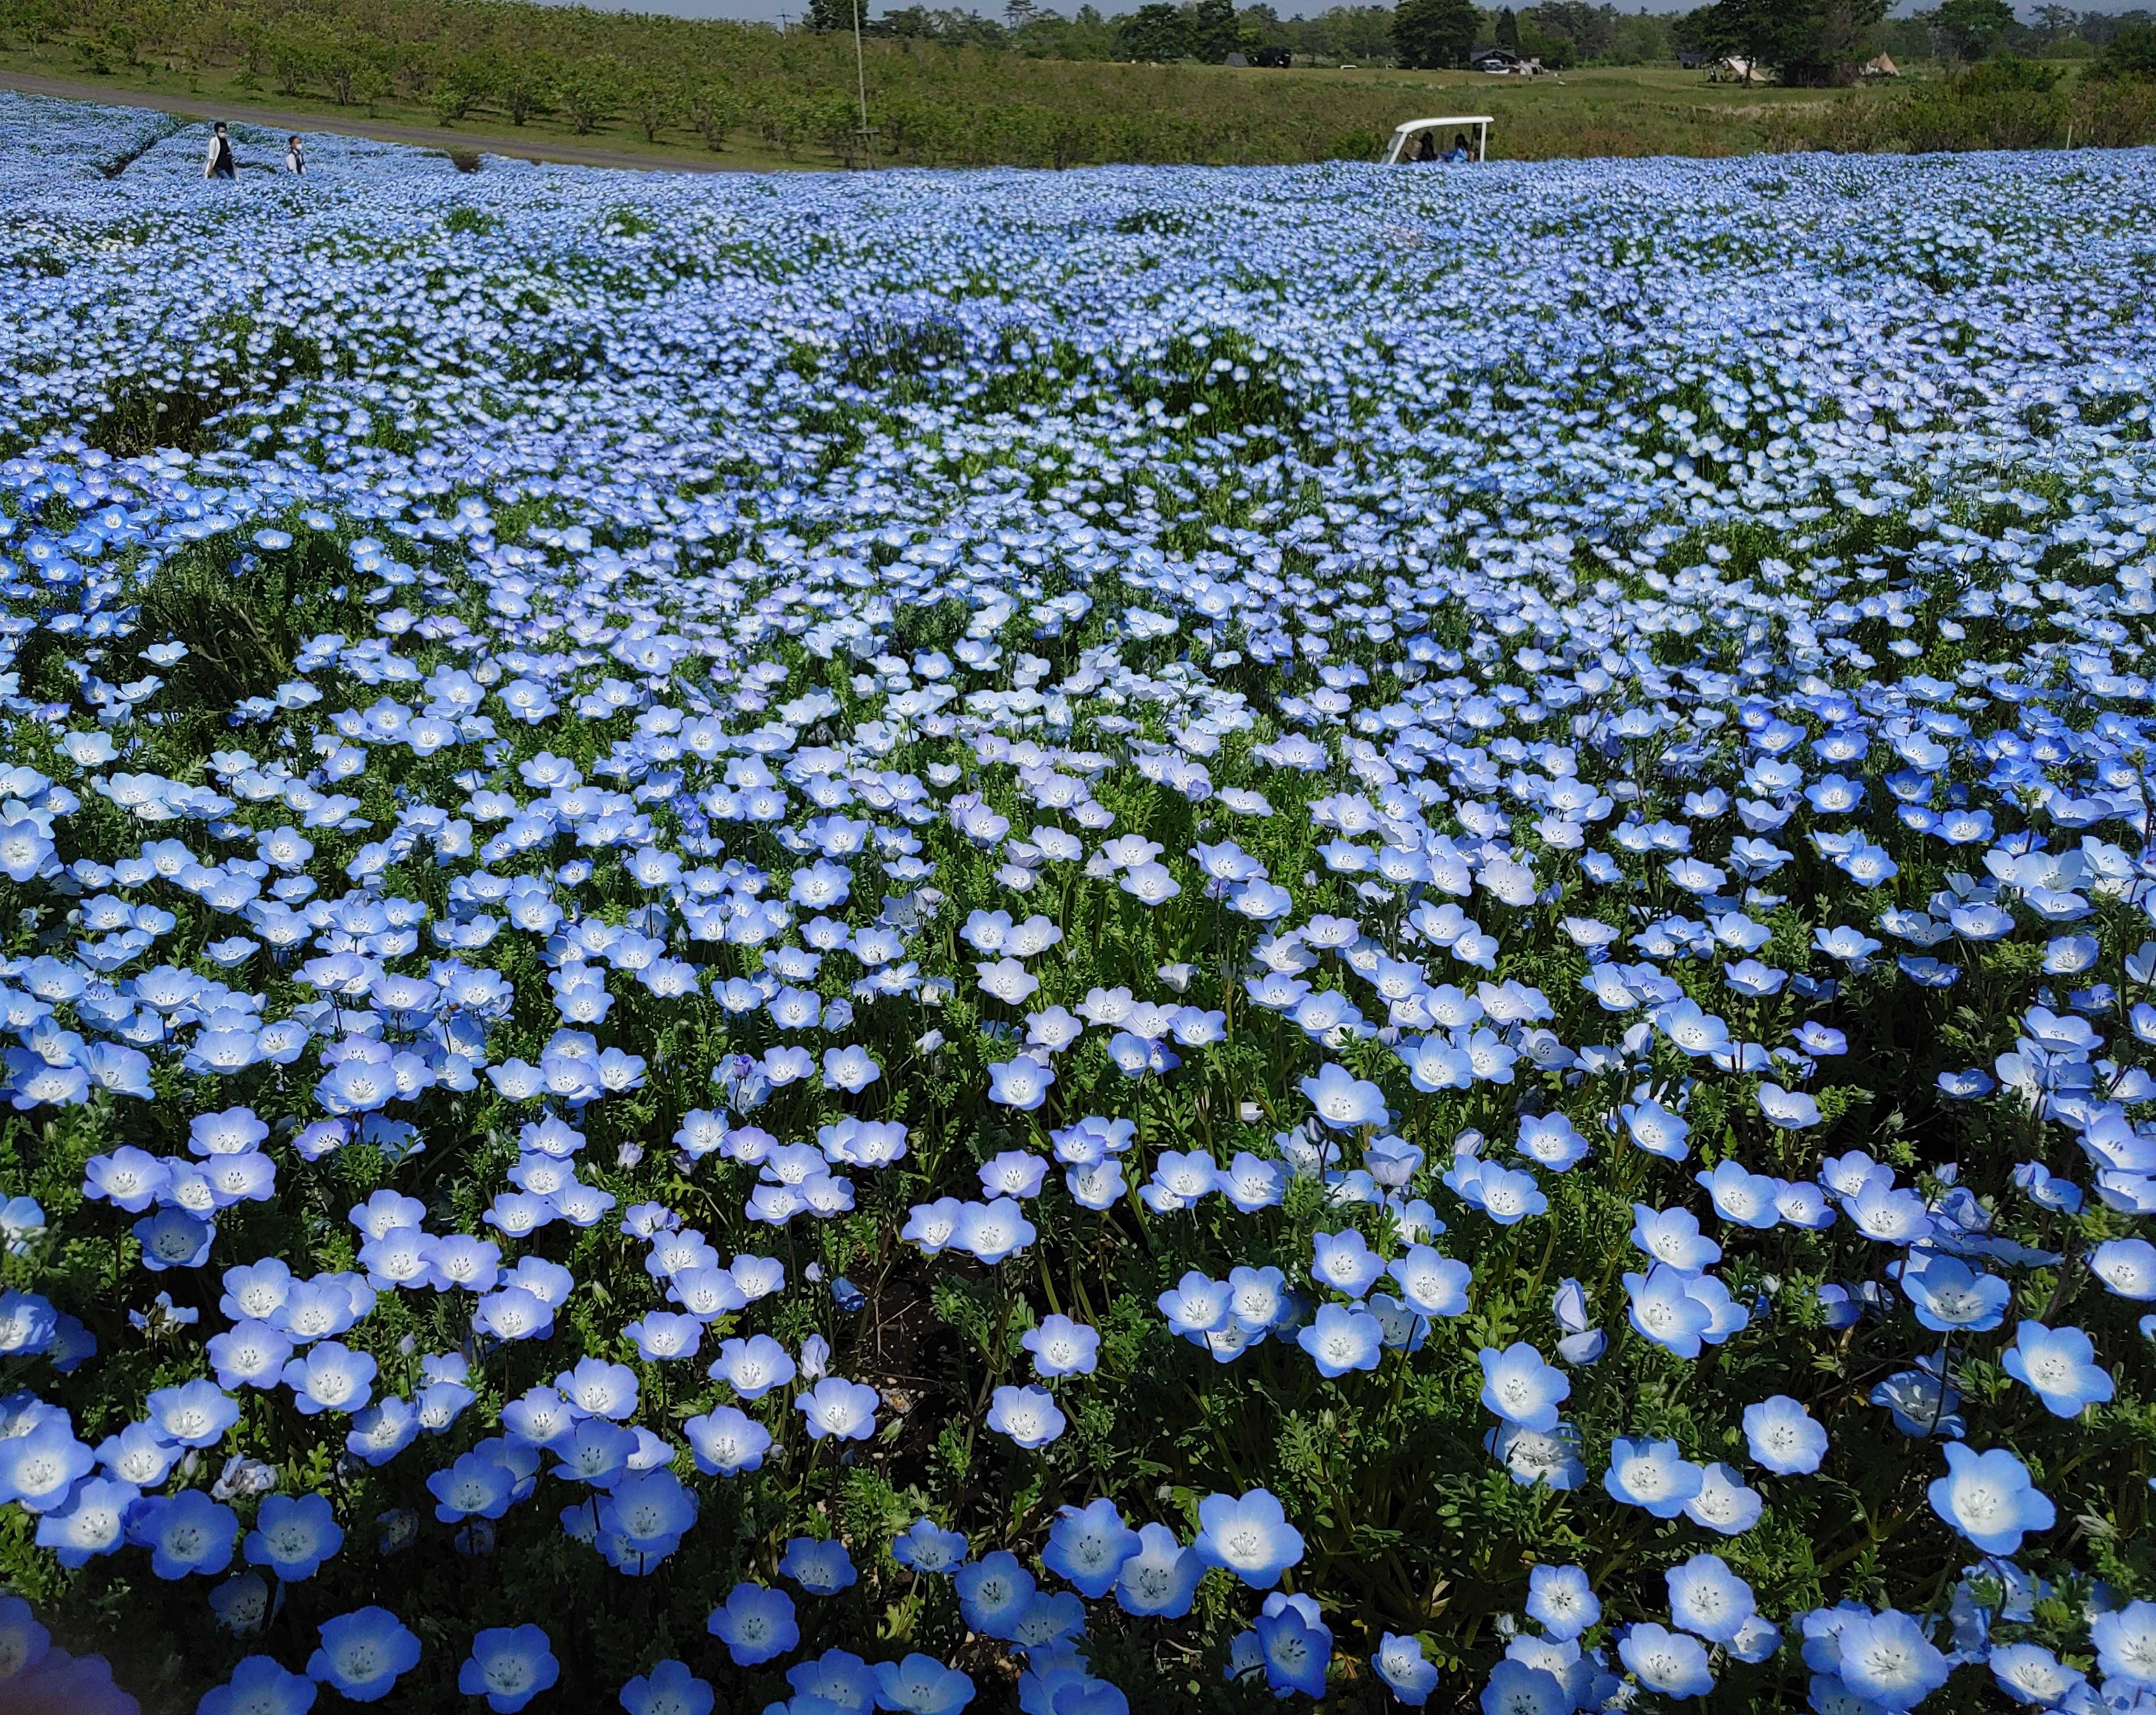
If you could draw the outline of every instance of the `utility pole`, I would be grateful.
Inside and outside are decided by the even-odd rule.
[[[865,95],[865,60],[862,42],[861,0],[853,0],[853,17],[857,69],[857,87],[860,107],[860,132],[865,163],[873,168],[873,133],[870,127]]]

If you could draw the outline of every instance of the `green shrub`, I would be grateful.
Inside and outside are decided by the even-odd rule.
[[[2006,55],[1975,65],[1942,83],[1918,88],[1903,101],[1892,128],[1905,146],[1916,152],[2025,149],[2056,146],[2064,141],[2071,111],[2060,69]]]
[[[2106,81],[2125,79],[2156,80],[2156,26],[2137,24],[2127,26],[2099,54],[2086,74],[2090,80]]]

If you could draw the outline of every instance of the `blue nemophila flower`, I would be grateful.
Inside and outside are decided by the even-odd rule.
[[[779,1564],[780,1574],[792,1579],[810,1594],[829,1597],[857,1583],[859,1575],[844,1544],[834,1539],[822,1539],[803,1536],[790,1538]]]
[[[1301,1535],[1287,1520],[1277,1499],[1260,1487],[1238,1497],[1215,1493],[1199,1502],[1200,1530],[1194,1545],[1199,1559],[1207,1565],[1226,1569],[1253,1589],[1270,1589],[1283,1571],[1300,1563],[1305,1545]]]
[[[514,1470],[475,1451],[461,1455],[449,1468],[429,1474],[426,1486],[436,1498],[435,1517],[444,1523],[454,1523],[471,1516],[495,1520],[504,1516],[514,1498],[518,1480]]]
[[[1613,1442],[1609,1466],[1604,1475],[1604,1487],[1611,1497],[1625,1505],[1639,1507],[1657,1518],[1674,1518],[1700,1492],[1706,1478],[1701,1466],[1683,1459],[1675,1441],[1618,1439]]]
[[[793,1360],[783,1346],[767,1335],[759,1334],[723,1341],[719,1355],[707,1371],[713,1379],[726,1382],[743,1399],[753,1400],[793,1380],[798,1372]]]
[[[1468,1265],[1442,1256],[1428,1245],[1416,1244],[1386,1266],[1385,1272],[1399,1288],[1404,1300],[1411,1309],[1425,1317],[1455,1317],[1465,1313],[1468,1307],[1466,1291],[1473,1278]]]
[[[968,1550],[967,1540],[962,1533],[942,1530],[927,1517],[921,1517],[893,1540],[891,1553],[896,1563],[912,1570],[930,1574],[952,1572],[965,1562]]]
[[[1049,1088],[1056,1081],[1054,1068],[1029,1055],[1020,1055],[1013,1060],[989,1066],[989,1100],[1024,1112],[1038,1109],[1045,1099]]]
[[[1622,1278],[1630,1302],[1630,1322],[1635,1332],[1680,1358],[1694,1358],[1700,1354],[1702,1336],[1713,1321],[1709,1304],[1689,1293],[1697,1279],[1665,1262],[1657,1261],[1646,1276],[1628,1272]]]
[[[165,1440],[185,1448],[204,1449],[216,1445],[240,1417],[240,1404],[208,1381],[198,1380],[151,1392],[146,1403],[146,1416],[151,1427]]]
[[[2095,1615],[2090,1621],[2090,1641],[2096,1650],[2098,1671],[2138,1690],[2156,1685],[2156,1602],[2136,1600],[2112,1611]]]
[[[1652,1101],[1643,1099],[1620,1107],[1618,1113],[1631,1141],[1641,1149],[1671,1160],[1682,1160],[1688,1152],[1689,1126],[1683,1119]]]
[[[1860,1612],[1843,1620],[1835,1635],[1835,1651],[1839,1677],[1849,1691],[1881,1707],[1897,1712],[1911,1709],[1947,1681],[1951,1665],[1911,1616],[1891,1609],[1876,1615]]]
[[[772,1444],[771,1435],[760,1424],[735,1406],[726,1405],[685,1420],[681,1428],[698,1469],[706,1474],[728,1476],[758,1469]]]
[[[1722,1246],[1702,1234],[1698,1219],[1690,1210],[1681,1208],[1657,1211],[1643,1204],[1634,1204],[1635,1219],[1631,1235],[1633,1243],[1656,1261],[1686,1274],[1696,1274],[1722,1260]]]
[[[159,1579],[175,1579],[193,1575],[213,1575],[224,1570],[230,1563],[239,1528],[235,1512],[198,1489],[182,1489],[174,1495],[146,1497],[129,1512],[126,1528],[129,1540],[152,1550],[151,1569]]]
[[[290,1584],[312,1577],[324,1561],[337,1553],[345,1535],[333,1517],[328,1500],[320,1494],[299,1497],[265,1496],[244,1546],[247,1563],[273,1571],[280,1580]]]
[[[1311,1269],[1312,1277],[1321,1286],[1328,1286],[1358,1299],[1384,1271],[1385,1261],[1371,1250],[1362,1232],[1352,1228],[1335,1234],[1321,1230],[1313,1235],[1314,1259]]]
[[[371,1396],[375,1374],[375,1359],[363,1351],[354,1351],[336,1340],[322,1340],[300,1358],[294,1358],[285,1364],[285,1382],[302,1415],[314,1415],[319,1411],[362,1411]]]
[[[1532,1569],[1525,1612],[1543,1627],[1548,1635],[1561,1641],[1575,1638],[1599,1621],[1602,1608],[1583,1569],[1574,1566],[1555,1566],[1544,1564]]]
[[[1026,1330],[1019,1338],[1022,1348],[1032,1353],[1036,1373],[1044,1381],[1072,1374],[1091,1374],[1096,1368],[1100,1338],[1098,1331],[1055,1312],[1044,1317],[1038,1327]]]
[[[483,1629],[475,1635],[470,1654],[459,1666],[458,1689],[468,1696],[484,1697],[495,1715],[514,1715],[557,1681],[560,1669],[544,1630],[533,1624],[511,1627]]]
[[[288,1671],[272,1656],[255,1655],[241,1659],[225,1683],[206,1692],[198,1706],[197,1715],[307,1715],[317,1696],[317,1687],[312,1680]]]
[[[1913,1306],[1918,1323],[1934,1331],[1985,1332],[2001,1324],[2013,1293],[2009,1283],[1950,1255],[1915,1250],[1901,1268],[1900,1284]]]
[[[711,1684],[693,1674],[684,1662],[670,1658],[654,1664],[648,1674],[634,1676],[623,1686],[618,1699],[626,1715],[711,1715],[716,1696]]]
[[[1424,1707],[1439,1679],[1438,1668],[1428,1660],[1420,1641],[1414,1636],[1396,1635],[1388,1631],[1382,1634],[1379,1647],[1371,1659],[1372,1669],[1395,1699],[1408,1707]]]
[[[988,1636],[1009,1639],[1015,1635],[1015,1627],[1034,1601],[1037,1587],[1032,1577],[1008,1550],[996,1550],[957,1569],[952,1584],[963,1618],[971,1628]]]
[[[1066,1419],[1047,1389],[1038,1386],[1017,1387],[1006,1384],[995,1388],[985,1420],[988,1427],[1027,1451],[1037,1450],[1060,1438],[1066,1426]]]
[[[736,1666],[755,1666],[789,1651],[797,1646],[800,1639],[792,1599],[783,1592],[744,1582],[735,1586],[725,1603],[710,1615],[706,1629],[724,1645]]]
[[[1194,1271],[1186,1272],[1174,1287],[1159,1295],[1155,1303],[1167,1320],[1171,1332],[1188,1338],[1199,1338],[1224,1327],[1231,1312],[1229,1289]]]
[[[2056,1520],[2051,1502],[2033,1486],[2027,1467],[2009,1451],[1998,1447],[1980,1453],[1958,1441],[1948,1441],[1942,1449],[1948,1465],[1948,1475],[1933,1480],[1927,1490],[1934,1512],[1985,1553],[2010,1557],[2020,1552],[2025,1533],[2050,1529]]]
[[[1697,1639],[1646,1620],[1630,1625],[1619,1640],[1620,1657],[1645,1690],[1673,1698],[1701,1697],[1712,1690],[1715,1684],[1706,1650]]]
[[[1478,1702],[1486,1715],[1563,1715],[1577,1705],[1563,1681],[1548,1670],[1507,1657],[1495,1663]]]
[[[2090,1404],[2110,1401],[2115,1390],[2112,1375],[2094,1360],[2094,1346],[2087,1333],[2075,1327],[2051,1329],[2039,1322],[2025,1319],[2018,1323],[2015,1343],[2000,1360],[2008,1374],[2035,1393],[2049,1412],[2060,1418],[2076,1418]]]
[[[1717,1213],[1725,1220],[1753,1230],[1770,1230],[1782,1217],[1776,1201],[1783,1184],[1766,1175],[1753,1173],[1732,1159],[1724,1159],[1712,1170],[1694,1174],[1694,1178],[1711,1196]]]
[[[142,1500],[141,1491],[132,1483],[91,1476],[75,1481],[59,1504],[41,1511],[33,1538],[38,1546],[53,1549],[61,1566],[73,1570],[88,1564],[90,1559],[118,1552],[126,1543],[126,1526],[132,1510]],[[0,1495],[8,1494],[6,1476],[0,1474]],[[28,1497],[17,1494],[15,1497],[35,1512]]]
[[[1140,1534],[1128,1528],[1112,1500],[1104,1496],[1081,1509],[1066,1506],[1060,1510],[1043,1553],[1043,1564],[1090,1599],[1101,1598],[1118,1581],[1125,1562],[1142,1549]]]
[[[696,1497],[671,1471],[662,1466],[635,1469],[616,1481],[598,1507],[597,1524],[601,1548],[615,1569],[635,1575],[646,1575],[675,1549],[695,1523],[700,1509]],[[659,1442],[656,1455],[662,1460],[670,1451]]]
[[[1298,1692],[1313,1697],[1323,1697],[1327,1668],[1332,1654],[1332,1637],[1313,1600],[1306,1594],[1276,1593],[1268,1597],[1254,1627],[1267,1682],[1277,1696]]]
[[[2120,1297],[2138,1302],[2156,1302],[2156,1245],[2138,1238],[2107,1240],[2090,1252],[2090,1270],[2112,1292]]]
[[[1373,1370],[1378,1367],[1384,1340],[1380,1318],[1366,1310],[1329,1302],[1318,1307],[1312,1322],[1297,1331],[1297,1343],[1311,1356],[1321,1375],[1333,1379],[1353,1370]]]
[[[1138,1527],[1138,1548],[1121,1564],[1115,1590],[1116,1603],[1127,1614],[1176,1619],[1188,1614],[1206,1564],[1194,1548],[1182,1543],[1170,1528],[1153,1522]]]
[[[1746,1408],[1742,1420],[1751,1457],[1765,1469],[1779,1475],[1809,1474],[1817,1471],[1829,1444],[1826,1430],[1811,1417],[1801,1402],[1786,1395],[1776,1395]]]
[[[1733,1645],[1757,1611],[1753,1589],[1717,1555],[1702,1553],[1666,1570],[1666,1576],[1672,1624],[1711,1643]]]
[[[1376,1084],[1358,1079],[1334,1063],[1326,1062],[1315,1076],[1303,1080],[1299,1086],[1310,1102],[1317,1117],[1326,1127],[1350,1131],[1367,1126],[1382,1127],[1389,1123],[1382,1092]]]
[[[812,1441],[834,1435],[842,1440],[865,1440],[874,1433],[879,1399],[875,1388],[836,1377],[824,1377],[808,1391],[797,1396],[793,1404],[803,1415]]]
[[[897,1662],[882,1662],[875,1666],[875,1699],[878,1707],[905,1712],[909,1715],[955,1715],[971,1703],[974,1688],[971,1677],[929,1656],[915,1651]]]
[[[2025,1707],[2061,1707],[2085,1694],[2086,1676],[2078,1671],[2062,1663],[2051,1651],[2036,1644],[2023,1642],[1991,1645],[1986,1660],[1998,1687],[2016,1703]]]
[[[30,1512],[44,1512],[64,1502],[74,1483],[90,1471],[96,1459],[91,1450],[74,1438],[65,1414],[56,1412],[28,1425],[21,1432],[0,1439],[0,1505],[13,1500]]]
[[[1547,1434],[1557,1428],[1559,1406],[1571,1394],[1571,1379],[1547,1363],[1532,1344],[1520,1341],[1501,1351],[1486,1347],[1477,1354],[1484,1380],[1480,1399],[1484,1407],[1507,1423],[1538,1434]]]

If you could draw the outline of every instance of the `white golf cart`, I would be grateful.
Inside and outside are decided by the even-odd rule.
[[[1450,145],[1443,143],[1440,135],[1447,131],[1469,136],[1469,162],[1478,164],[1486,159],[1487,131],[1492,120],[1487,115],[1424,118],[1404,122],[1394,129],[1378,163],[1388,165],[1443,161]]]

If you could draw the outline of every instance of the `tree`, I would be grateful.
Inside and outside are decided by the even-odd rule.
[[[555,83],[555,103],[578,136],[588,135],[611,117],[619,100],[619,90],[612,67],[603,62],[574,64],[566,68]]]
[[[1517,13],[1507,5],[1500,8],[1496,15],[1495,25],[1495,40],[1498,45],[1517,50],[1519,46],[1519,30]]]
[[[1719,0],[1682,20],[1692,44],[1708,54],[1750,59],[1792,85],[1818,85],[1851,82],[1873,29],[1886,13],[1886,0]],[[1975,0],[1975,3],[2006,4],[2006,0]]]
[[[1999,49],[2017,27],[2010,0],[1943,0],[1926,18],[1945,57],[1966,61],[1983,60]]]
[[[2054,3],[2044,4],[2035,8],[2036,30],[2048,41],[2055,41],[2071,34],[2076,21],[2076,15],[2072,8]]]
[[[1210,64],[1222,64],[1229,54],[1240,51],[1240,38],[1233,0],[1198,0],[1193,13],[1192,51],[1196,58]]]
[[[1544,0],[1532,10],[1532,21],[1543,30],[1563,36],[1573,44],[1574,59],[1584,59],[1597,57],[1605,51],[1614,35],[1616,21],[1614,12],[1607,7],[1599,9],[1583,0]]]
[[[708,150],[716,153],[722,148],[727,134],[739,121],[739,110],[728,86],[713,80],[699,83],[690,93],[688,102],[689,120]]]
[[[805,19],[808,29],[819,33],[850,33],[855,25],[854,0],[809,0]]]
[[[680,86],[671,80],[649,71],[639,74],[629,94],[629,109],[649,142],[655,142],[658,131],[677,122],[682,106]]]
[[[2087,74],[2090,78],[2102,80],[2128,78],[2156,80],[2156,28],[2145,24],[2130,24],[2122,28],[2097,58]]]
[[[444,124],[453,124],[465,118],[490,94],[491,80],[485,67],[472,60],[457,60],[445,66],[434,80],[434,108],[438,117]]]
[[[1166,62],[1189,57],[1193,48],[1193,33],[1189,19],[1179,8],[1162,0],[1152,0],[1122,19],[1116,29],[1117,52],[1128,59]]]
[[[1461,65],[1473,45],[1481,19],[1472,0],[1402,0],[1394,13],[1393,38],[1394,54],[1403,65],[1419,69],[1440,69]]]
[[[551,81],[544,67],[520,57],[504,68],[493,82],[491,90],[494,99],[514,125],[521,128],[534,116],[545,110]]]

